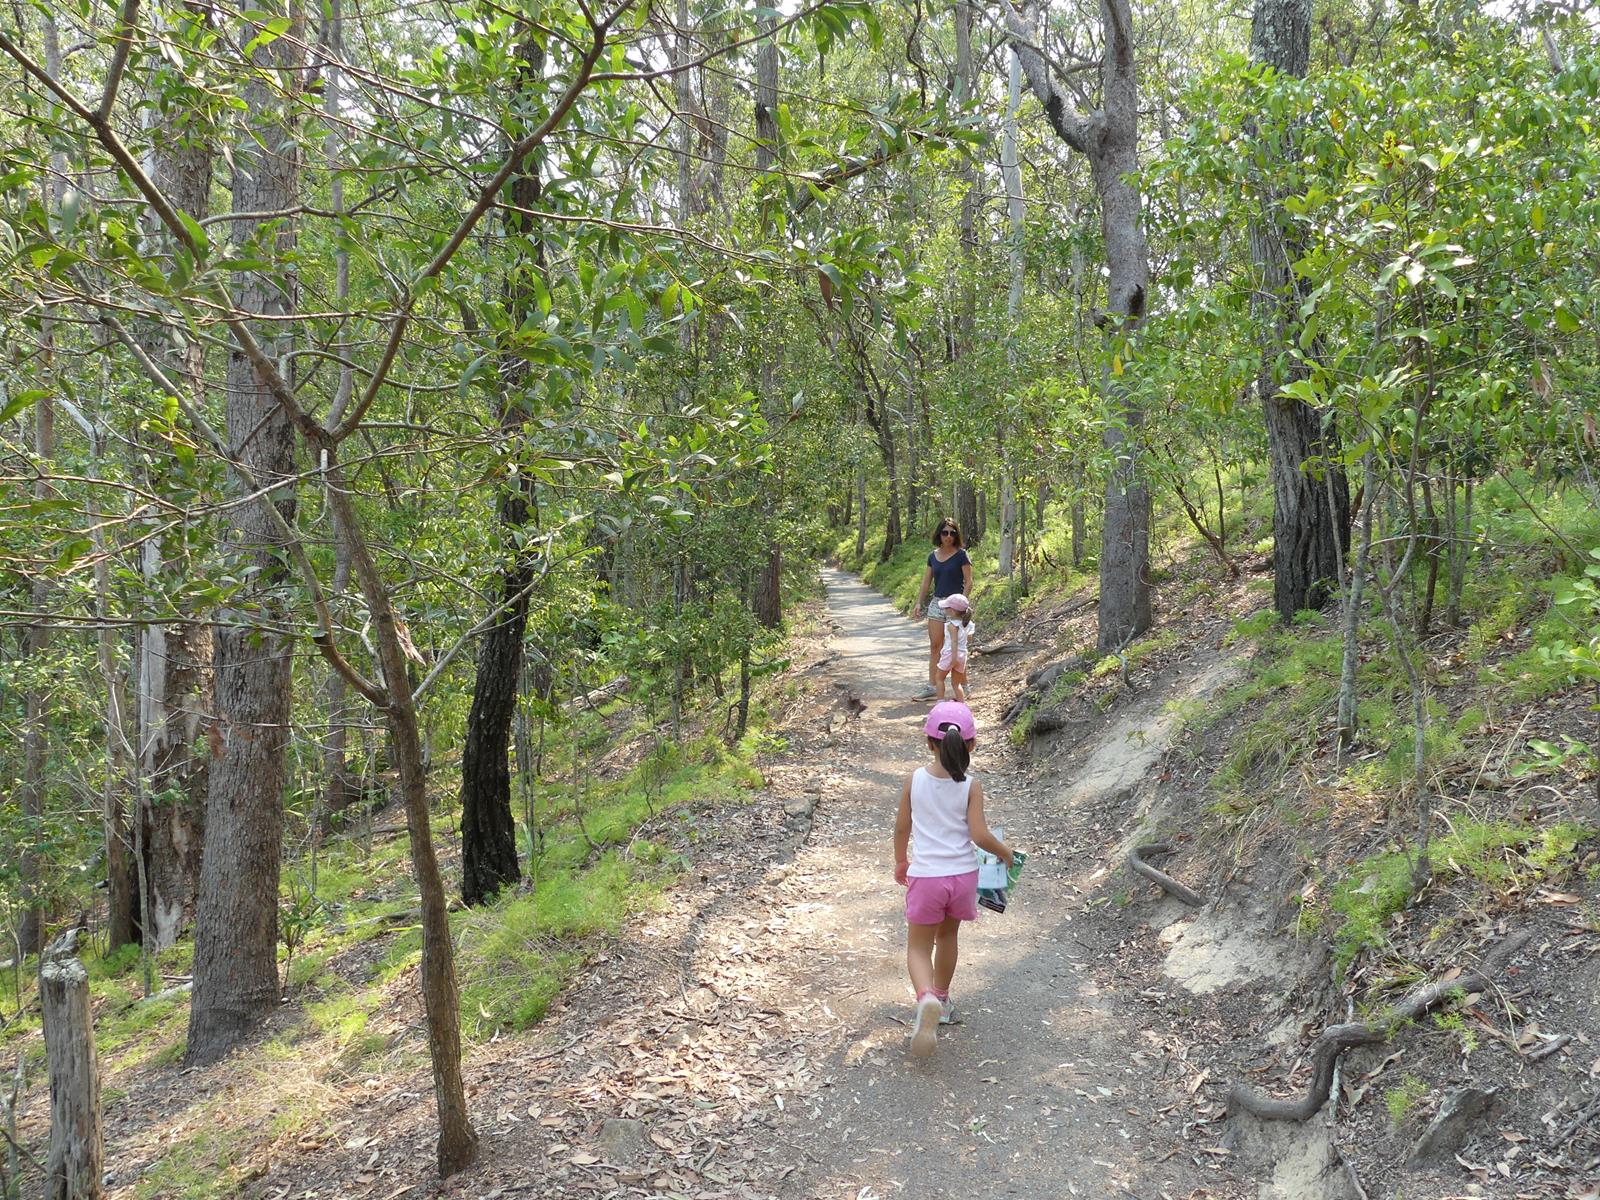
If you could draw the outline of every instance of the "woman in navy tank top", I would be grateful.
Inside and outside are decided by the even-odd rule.
[[[956,520],[947,518],[939,523],[932,536],[934,549],[928,557],[926,570],[920,586],[916,607],[926,618],[930,650],[928,682],[918,697],[931,698],[936,695],[937,668],[943,646],[945,615],[940,604],[944,599],[957,594],[970,596],[972,588],[972,565],[964,546],[964,538]],[[928,599],[931,588],[932,598],[924,612],[924,604]]]

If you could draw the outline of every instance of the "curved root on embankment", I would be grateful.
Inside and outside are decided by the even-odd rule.
[[[1129,866],[1135,873],[1160,887],[1166,892],[1192,907],[1200,907],[1206,902],[1206,898],[1146,861],[1149,856],[1171,854],[1176,849],[1172,844],[1163,842],[1137,845],[1129,852],[1128,859]]]
[[[1399,1024],[1417,1019],[1458,991],[1486,990],[1502,964],[1528,941],[1531,935],[1524,932],[1508,936],[1487,956],[1481,969],[1469,970],[1452,979],[1438,981],[1414,991],[1387,1013],[1388,1020],[1382,1025],[1355,1022],[1329,1026],[1318,1037],[1311,1048],[1313,1075],[1308,1094],[1296,1100],[1281,1100],[1262,1097],[1243,1082],[1235,1083],[1228,1093],[1228,1111],[1242,1110],[1262,1119],[1305,1122],[1317,1113],[1329,1097],[1336,1062],[1345,1049],[1386,1042]]]

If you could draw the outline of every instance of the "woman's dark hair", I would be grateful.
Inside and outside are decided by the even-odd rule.
[[[954,539],[956,548],[964,548],[964,539],[959,524],[952,518],[948,518],[938,523],[933,532],[931,539],[932,544],[937,548],[941,543],[941,534],[947,529],[953,531],[955,535]]]
[[[960,782],[965,780],[968,767],[970,763],[970,752],[958,725],[951,722],[944,724],[942,738],[928,737],[930,748],[936,749],[942,766],[954,781]]]

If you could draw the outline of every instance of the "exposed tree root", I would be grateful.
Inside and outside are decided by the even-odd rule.
[[[1454,978],[1438,981],[1414,991],[1387,1013],[1388,1021],[1382,1025],[1354,1022],[1330,1026],[1320,1034],[1311,1047],[1313,1074],[1309,1092],[1297,1100],[1281,1100],[1264,1097],[1242,1082],[1235,1083],[1228,1093],[1228,1111],[1245,1111],[1261,1119],[1305,1122],[1317,1113],[1329,1097],[1336,1061],[1347,1048],[1386,1042],[1397,1024],[1418,1019],[1457,991],[1487,990],[1500,965],[1528,941],[1530,934],[1520,933],[1507,937],[1486,958],[1481,969],[1468,970]]]
[[[1192,907],[1199,907],[1206,903],[1206,898],[1146,861],[1149,856],[1171,854],[1176,849],[1172,844],[1163,842],[1137,845],[1129,852],[1128,862],[1131,869],[1137,874],[1160,887],[1166,892]]]
[[[1056,732],[1071,725],[1087,723],[1089,717],[1069,717],[1064,706],[1059,706],[1035,714],[1029,728],[1030,736]]]

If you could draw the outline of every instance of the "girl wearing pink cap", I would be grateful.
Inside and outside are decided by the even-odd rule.
[[[908,925],[907,967],[916,997],[911,1053],[918,1058],[933,1054],[939,1024],[951,1022],[955,1011],[948,995],[957,963],[960,921],[976,920],[978,867],[975,847],[983,847],[1010,866],[1013,852],[991,833],[984,817],[982,785],[967,772],[976,737],[975,719],[967,705],[958,701],[942,701],[932,708],[923,728],[932,762],[910,774],[902,786],[895,828],[896,881],[907,887],[906,914]]]
[[[936,673],[937,700],[945,700],[945,678],[950,679],[955,700],[967,700],[967,669],[970,639],[974,629],[970,602],[964,594],[956,593],[940,601],[944,615],[944,636]]]

